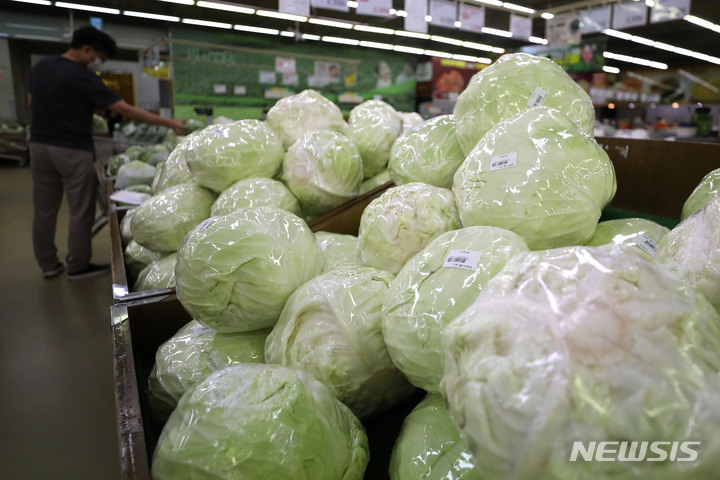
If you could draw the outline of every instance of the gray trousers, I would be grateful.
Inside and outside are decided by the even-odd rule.
[[[64,191],[67,198],[70,216],[69,221],[67,267],[69,272],[81,271],[88,266],[92,253],[92,229],[95,219],[98,179],[94,164],[94,152],[54,146],[30,142],[31,169],[33,180],[33,198],[34,212],[32,230],[34,253],[40,267],[44,272],[53,269],[59,262],[54,240],[58,213]]]

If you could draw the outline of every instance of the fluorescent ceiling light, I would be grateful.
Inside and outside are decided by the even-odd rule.
[[[548,44],[548,40],[540,37],[531,36],[527,39],[532,43],[546,45]]]
[[[430,50],[424,50],[424,54],[430,56],[442,58],[452,58],[453,56],[452,54],[445,52]]]
[[[553,13],[549,12],[544,12],[541,14],[541,18],[548,20],[552,19],[556,16]]]
[[[493,35],[509,38],[513,36],[512,32],[492,28],[486,27],[482,27],[482,32],[485,33]]]
[[[232,29],[232,24],[227,23],[215,22],[198,19],[187,18],[183,18],[182,23],[193,25],[210,27],[226,29]]]
[[[435,35],[431,35],[430,38],[433,41],[454,45],[461,46],[463,45],[463,41],[461,40],[451,38],[442,36]]]
[[[521,12],[530,14],[534,14],[536,12],[534,9],[522,6],[507,2],[503,2],[502,6],[507,9]]]
[[[430,39],[430,35],[423,33],[401,30],[395,30],[395,35],[412,38],[414,38],[426,40]]]
[[[720,64],[720,58],[704,54],[687,49],[675,46],[662,42],[653,41],[653,40],[619,31],[612,29],[607,29],[602,32],[610,36],[637,43],[682,55],[706,61],[710,63]]]
[[[501,7],[503,6],[503,2],[498,0],[475,0],[476,2],[494,6]]]
[[[278,35],[280,32],[276,29],[265,28],[245,25],[236,24],[234,27],[235,30],[256,33],[274,35]]]
[[[109,14],[120,14],[120,10],[112,8],[108,8],[89,5],[80,4],[63,2],[56,2],[55,5],[57,7],[78,10],[95,12]]]
[[[341,28],[346,29],[353,29],[353,24],[345,22],[329,20],[315,18],[311,18],[307,21],[312,24],[324,25],[325,26]]]
[[[304,40],[309,40],[318,41],[322,38],[318,35],[310,34],[302,34],[301,37]]]
[[[392,29],[377,27],[366,25],[354,25],[354,29],[360,31],[383,34],[387,34],[392,35],[395,31]]]
[[[347,4],[348,7],[351,8],[357,8],[358,6],[358,2],[356,1],[348,1]]]
[[[350,45],[355,46],[359,45],[360,41],[358,40],[340,37],[327,36],[323,36],[321,40],[325,42],[340,44]]]
[[[464,41],[462,44],[463,47],[474,49],[496,53],[501,54],[505,52],[503,48],[482,44],[474,42]]]
[[[194,5],[196,1],[192,0],[158,0],[168,3],[172,3],[186,5]]]
[[[51,2],[47,0],[15,0],[13,1],[24,3],[34,4],[38,5],[49,6],[51,5]]]
[[[129,11],[127,10],[122,13],[127,16],[134,17],[144,18],[163,21],[174,22],[179,22],[180,18],[176,16],[165,15],[155,14],[145,12]]]
[[[403,17],[407,17],[407,12],[404,10],[397,10],[396,12],[396,16]]]
[[[432,16],[430,15],[426,15],[425,18],[424,18],[426,22],[431,22],[432,20]]]
[[[215,2],[199,0],[196,4],[199,7],[214,9],[218,10],[227,11],[245,14],[255,14],[255,9],[250,8],[237,5]]]
[[[693,15],[685,15],[684,20],[704,28],[709,29],[718,33],[720,33],[720,25],[715,24],[709,21]]]
[[[395,45],[394,47],[393,45],[393,50],[398,52],[414,54],[420,55],[424,54],[425,50],[423,49],[413,47],[409,47],[400,45]]]
[[[476,61],[478,62],[476,63],[491,64],[492,62],[492,60],[488,58],[482,57],[477,57]]]
[[[462,25],[462,23],[461,22],[456,20],[454,23],[454,25],[456,28],[460,28]]]
[[[385,43],[374,42],[368,41],[360,41],[360,46],[369,48],[373,48],[385,50],[391,50],[393,49],[393,45]]]
[[[452,58],[456,60],[460,60],[470,62],[476,62],[477,58],[473,56],[460,54],[454,54],[453,53]]]
[[[302,22],[306,22],[308,20],[307,17],[299,15],[290,14],[279,12],[267,10],[257,10],[255,13],[260,16],[261,16],[286,20]]]
[[[295,32],[289,31],[283,31],[279,33],[281,34],[280,35],[284,37],[295,37]]]
[[[667,64],[662,63],[649,60],[637,57],[633,57],[625,55],[617,54],[611,52],[603,52],[603,56],[610,59],[624,62],[636,64],[649,67],[663,70],[667,70],[668,68]]]
[[[620,69],[616,67],[607,66],[603,66],[602,69],[605,72],[609,73],[618,74],[620,71]]]
[[[720,93],[720,89],[708,82],[692,74],[681,69],[679,69],[678,72],[681,75],[715,93]]]

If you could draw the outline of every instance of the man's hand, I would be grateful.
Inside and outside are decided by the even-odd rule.
[[[171,119],[167,119],[167,123],[166,126],[172,129],[176,134],[181,135],[186,135],[187,131],[184,125],[184,120]]]

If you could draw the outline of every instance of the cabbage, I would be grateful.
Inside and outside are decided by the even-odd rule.
[[[413,384],[428,391],[437,392],[442,375],[441,335],[443,329],[474,301],[488,281],[501,270],[507,261],[515,255],[528,250],[523,240],[512,232],[495,227],[480,227],[476,226],[444,233],[408,261],[391,284],[383,303],[383,315],[382,330],[391,357],[397,366]]]
[[[416,126],[422,124],[425,120],[419,113],[415,112],[399,112],[402,122],[402,132],[405,133]]]
[[[282,179],[298,199],[304,212],[310,215],[321,215],[357,196],[363,177],[363,162],[356,148],[344,135],[328,130],[312,130],[307,132],[288,149],[282,164]]]
[[[157,193],[158,187],[165,161],[161,161],[155,165],[155,172],[153,180],[151,184],[150,193],[151,195]]]
[[[192,133],[193,132],[201,130],[208,126],[207,121],[200,120],[195,118],[190,118],[185,121],[183,126],[185,130]]]
[[[300,213],[300,206],[297,199],[283,182],[269,178],[247,178],[237,182],[222,192],[212,207],[212,216],[225,215],[240,209],[268,206],[276,207],[290,212],[297,215]]]
[[[344,131],[345,123],[342,113],[339,107],[315,90],[307,89],[298,94],[285,97],[279,100],[267,113],[267,125],[277,133],[285,149],[289,148],[293,143],[299,139],[309,130],[325,129],[340,132]]]
[[[338,265],[345,263],[355,264],[357,261],[357,253],[358,237],[351,235],[319,231],[314,233],[318,245],[322,253],[324,269],[323,271],[327,271]]]
[[[496,125],[481,140],[455,174],[453,188],[463,226],[490,225],[505,228],[520,234],[532,250],[585,243],[592,237],[603,207],[612,199],[616,189],[614,168],[606,152],[572,120],[558,110],[542,107],[534,107]]]
[[[155,145],[151,145],[144,147],[142,154],[140,158],[141,161],[155,165],[166,160],[168,156],[170,151],[166,144],[157,144]]]
[[[363,181],[360,187],[359,191],[359,195],[362,195],[366,193],[391,181],[390,175],[388,169],[383,169],[378,173],[367,179]]]
[[[452,188],[454,173],[466,158],[459,144],[455,132],[455,121],[453,115],[442,115],[433,118],[407,132],[396,141],[392,147],[388,168],[390,176],[396,185],[414,182],[421,182],[445,188]]]
[[[412,393],[413,389],[390,359],[381,330],[382,300],[393,276],[380,270],[352,265],[340,265],[303,285],[290,296],[277,323],[267,338],[265,348],[266,362],[302,368],[329,387],[333,394],[361,418],[386,409]]]
[[[331,395],[327,387],[305,372],[277,365],[251,364],[235,364],[213,373],[186,393],[164,427],[155,451],[151,476],[155,480],[231,480],[250,479],[295,480],[362,480],[368,460],[368,442],[362,425],[349,409]]]
[[[193,135],[189,135],[184,137],[180,143],[170,152],[163,165],[161,173],[157,181],[153,181],[153,192],[157,194],[171,187],[186,183],[190,183],[194,181],[193,177],[186,163],[186,154],[192,141]]]
[[[391,456],[389,473],[391,480],[486,480],[475,469],[467,441],[461,437],[449,414],[441,396],[437,394],[428,394],[405,419]]]
[[[124,263],[126,267],[128,275],[131,277],[137,277],[140,272],[151,263],[163,257],[166,253],[151,250],[139,244],[135,240],[131,240],[124,249]]]
[[[595,112],[590,96],[555,62],[547,58],[539,57],[524,53],[504,54],[491,65],[475,74],[464,91],[460,94],[454,108],[454,113],[457,123],[457,137],[464,152],[468,154],[488,131],[496,124],[507,119],[528,108],[539,105],[558,109],[577,122],[584,131],[590,135],[594,132]]]
[[[148,381],[148,395],[149,405],[156,419],[162,422],[170,415],[185,392],[213,372],[235,363],[264,363],[264,344],[269,330],[265,329],[247,333],[219,333],[197,321],[192,320],[158,348],[155,357],[155,362]]]
[[[97,114],[93,114],[93,135],[102,134],[107,134],[109,131],[108,125],[106,119],[101,116]]]
[[[155,167],[153,166],[138,160],[133,160],[129,162],[122,164],[117,171],[117,177],[114,184],[114,189],[119,190],[124,189],[130,186],[142,184],[149,185],[152,183],[155,173]]]
[[[225,216],[213,217],[190,232],[178,249],[176,272],[177,295],[184,308],[196,319],[221,332],[249,331],[274,326],[287,299],[293,291],[322,271],[322,257],[312,232],[300,218],[286,211],[272,207],[239,210]]]
[[[139,272],[134,288],[135,291],[175,288],[176,283],[175,278],[176,253],[172,253],[156,260],[149,264]]]
[[[650,258],[654,257],[657,251],[658,245],[669,229],[650,220],[639,218],[630,218],[626,219],[620,219],[610,220],[598,223],[594,236],[584,245],[591,246],[598,246],[613,243],[631,245],[638,249],[638,251]]]
[[[362,158],[363,164],[363,175],[365,179],[371,177],[383,169],[389,161],[391,148],[395,141],[402,132],[402,118],[394,108],[381,100],[368,100],[358,105],[351,110],[348,123],[344,133],[355,144]]]
[[[616,244],[597,247],[572,247],[517,254],[485,287],[476,301],[443,331],[444,374],[441,387],[453,419],[468,440],[478,470],[487,478],[526,480],[546,479],[579,480],[631,479],[680,480],[713,478],[720,469],[720,378],[720,317],[706,299],[670,272],[640,255],[631,247]],[[702,451],[696,462],[637,462],[569,461],[575,442],[623,441],[685,441],[701,441]]]
[[[106,172],[108,176],[113,177],[117,175],[118,171],[122,165],[128,163],[132,160],[127,154],[122,153],[111,156],[108,160],[108,164]]]
[[[195,180],[200,184],[217,192],[221,192],[239,180],[254,177],[273,177],[282,164],[284,150],[279,139],[265,123],[258,120],[241,120],[232,123],[211,125],[194,136],[186,154],[186,162]]]
[[[684,220],[707,204],[720,194],[720,168],[712,171],[705,176],[696,187],[687,199],[683,206],[681,218]]]
[[[215,199],[214,193],[194,184],[183,184],[168,189],[144,202],[136,208],[131,221],[131,230],[135,241],[141,245],[153,250],[161,252],[171,252],[176,250],[187,233],[210,216],[211,207]]]
[[[683,221],[669,232],[661,241],[656,256],[656,261],[664,265],[684,279],[687,284],[696,287],[720,312],[720,198],[716,197],[704,207]]]
[[[132,216],[135,210],[134,207],[133,209],[127,210],[120,223],[120,231],[122,239],[122,243],[125,245],[129,244],[132,239],[131,222]]]
[[[460,228],[457,208],[451,192],[449,190],[420,183],[412,183],[389,189],[369,204],[363,212],[359,227],[358,253],[360,262],[365,265],[397,274],[406,261],[422,249],[436,237],[447,231]]]
[[[144,148],[143,146],[139,145],[133,145],[129,147],[123,152],[123,153],[131,158],[131,160],[137,160],[139,161],[142,155]]]

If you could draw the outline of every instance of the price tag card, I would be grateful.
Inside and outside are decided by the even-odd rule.
[[[491,158],[490,171],[498,170],[506,168],[515,167],[517,163],[517,155],[516,151],[511,153],[505,154],[494,157]]]
[[[642,234],[633,238],[633,242],[652,257],[656,255],[658,248],[658,244],[653,240],[647,236]]]
[[[476,267],[481,255],[481,253],[477,251],[459,250],[451,250],[448,254],[443,264],[443,267],[464,269],[469,270],[475,270]]]
[[[543,105],[548,96],[548,92],[541,88],[537,86],[527,103],[527,106],[532,107],[539,106]]]

